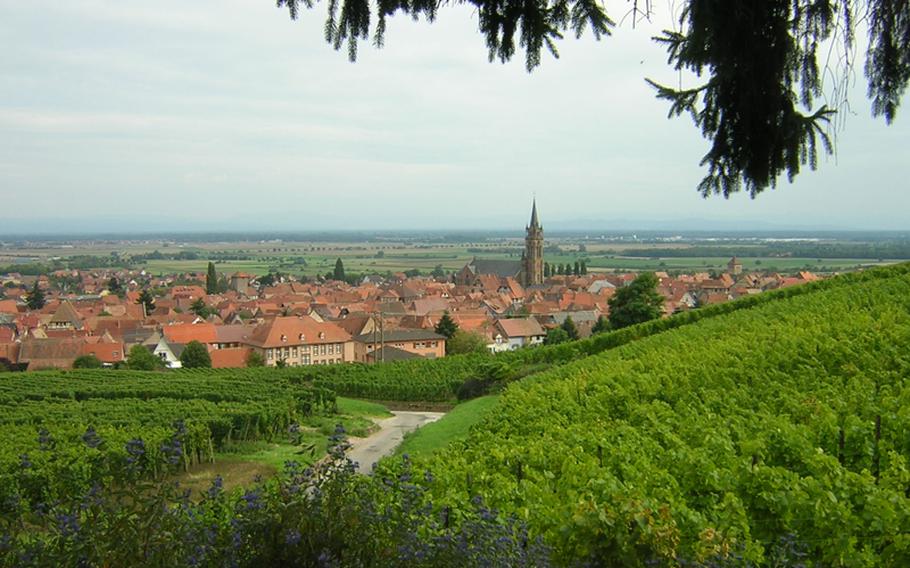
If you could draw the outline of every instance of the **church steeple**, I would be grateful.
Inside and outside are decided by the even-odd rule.
[[[533,200],[532,210],[530,222],[526,229],[525,250],[523,255],[522,282],[523,286],[534,286],[543,284],[543,230],[539,223],[536,205],[536,199]]]
[[[534,198],[532,207],[532,211],[530,223],[528,228],[539,229],[539,225],[537,212],[536,205],[536,198]]]

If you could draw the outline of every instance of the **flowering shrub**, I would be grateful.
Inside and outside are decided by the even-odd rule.
[[[282,475],[235,492],[224,492],[222,478],[216,478],[209,489],[196,496],[167,480],[181,461],[185,426],[179,422],[157,455],[156,476],[148,477],[151,465],[145,442],[137,438],[125,442],[126,459],[104,464],[93,471],[104,472],[86,490],[39,501],[40,490],[5,505],[0,521],[0,566],[498,566],[549,566],[549,550],[538,540],[531,538],[524,524],[487,507],[479,497],[462,511],[434,507],[424,486],[434,482],[431,474],[423,473],[418,484],[409,459],[379,469],[371,477],[356,474],[356,465],[345,456],[349,445],[340,425],[332,437],[329,456],[318,465],[305,468],[295,462],[288,462]],[[87,451],[96,451],[109,442],[91,430],[83,436]],[[19,487],[26,487],[32,464],[24,455],[19,468]],[[98,460],[109,460],[105,454],[98,452]]]

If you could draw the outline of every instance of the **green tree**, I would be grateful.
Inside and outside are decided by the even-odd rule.
[[[445,278],[446,273],[441,264],[437,264],[434,268],[430,275],[433,277],[438,279]]]
[[[436,333],[444,336],[449,340],[458,331],[459,327],[457,323],[451,318],[449,312],[446,310],[434,328]]]
[[[124,292],[123,288],[116,276],[111,276],[108,282],[108,288],[109,292],[118,296],[122,296]]]
[[[37,279],[32,288],[31,292],[27,295],[27,299],[26,303],[29,309],[35,311],[42,309],[46,303],[44,292],[40,289]]]
[[[574,264],[573,271],[573,275],[577,276],[581,274],[581,270],[580,263],[577,259]]]
[[[759,2],[684,0],[679,5],[677,26],[654,39],[668,49],[668,63],[674,71],[689,71],[696,84],[670,88],[649,80],[659,98],[670,101],[670,116],[690,115],[700,133],[710,141],[710,150],[700,161],[708,170],[698,189],[705,195],[716,193],[727,195],[743,189],[754,195],[774,185],[784,173],[791,180],[803,166],[816,167],[818,146],[830,154],[833,149],[825,131],[835,110],[815,102],[822,95],[847,109],[845,94],[856,57],[845,57],[832,68],[818,68],[834,42],[846,53],[854,53],[856,33],[861,22],[869,34],[864,67],[873,115],[892,122],[910,79],[910,4],[904,0],[770,0]],[[521,46],[525,51],[525,66],[529,72],[541,63],[543,49],[558,57],[557,44],[571,28],[577,38],[588,28],[596,39],[610,35],[615,22],[608,16],[605,3],[582,0],[543,0],[531,3],[515,0],[470,0],[491,60],[509,61]],[[387,18],[400,10],[415,18],[437,19],[440,6],[469,3],[464,0],[441,4],[435,0],[371,4],[370,0],[344,0],[329,3],[325,38],[336,50],[346,46],[349,59],[355,60],[359,41],[370,39],[370,24],[375,21],[373,44],[383,46]],[[287,6],[291,19],[297,19],[301,8],[315,6],[311,0],[277,0],[278,6]],[[650,14],[651,0],[633,0],[633,19]],[[823,93],[823,79],[832,75],[841,78],[835,93]]]
[[[661,317],[663,312],[664,298],[657,291],[658,280],[653,273],[641,273],[633,282],[626,286],[618,289],[608,303],[609,307],[609,322],[612,329],[618,329]]]
[[[561,327],[549,329],[544,340],[544,345],[554,345],[570,341],[568,333]]]
[[[565,331],[567,335],[570,340],[575,340],[579,339],[579,333],[576,325],[572,319],[571,316],[567,316],[563,323],[560,327]]]
[[[592,328],[592,334],[604,333],[605,332],[610,331],[610,324],[608,319],[602,315],[600,315]]]
[[[581,260],[581,267],[580,265],[582,275],[587,275],[588,273],[587,265],[585,260]]]
[[[218,293],[218,286],[219,288],[218,278],[215,267],[214,262],[208,262],[206,278],[206,294],[214,294]]]
[[[103,363],[93,354],[86,354],[88,355],[83,355],[76,358],[73,364],[73,369],[99,369],[103,367]]]
[[[265,367],[265,360],[263,356],[259,353],[255,351],[251,350],[248,355],[246,359],[246,367],[250,368],[261,367]]]
[[[551,271],[550,264],[545,262],[544,267],[544,277],[547,278],[551,276]]]
[[[332,275],[334,280],[341,281],[345,281],[345,274],[344,265],[342,260],[339,256],[336,261],[333,273]]]
[[[134,345],[130,350],[127,357],[127,367],[132,370],[144,370],[148,371],[157,370],[163,368],[163,361],[153,353],[145,345]]]
[[[144,305],[145,314],[148,315],[154,311],[155,307],[155,301],[153,296],[148,289],[143,289],[136,303]]]
[[[196,315],[202,318],[208,318],[214,311],[213,309],[206,305],[202,298],[197,298],[191,303],[190,307],[190,311]]]
[[[478,334],[458,329],[453,334],[446,342],[446,353],[450,355],[476,353],[488,353],[486,339],[482,336]]]
[[[211,368],[212,364],[211,357],[206,346],[196,340],[192,340],[186,344],[180,356],[181,366],[189,369],[196,368]]]
[[[257,279],[261,287],[269,287],[273,286],[276,282],[276,278],[274,273],[270,272],[265,275],[261,276]]]

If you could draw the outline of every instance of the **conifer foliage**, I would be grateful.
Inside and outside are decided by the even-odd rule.
[[[668,48],[668,62],[674,69],[692,71],[701,84],[685,88],[669,88],[650,80],[659,97],[671,102],[670,116],[689,113],[711,146],[701,163],[709,170],[697,189],[704,195],[719,194],[726,196],[743,189],[753,196],[776,184],[780,176],[795,177],[803,166],[816,167],[819,145],[827,153],[833,152],[827,129],[834,112],[846,109],[845,89],[852,76],[853,57],[844,57],[837,68],[819,68],[819,56],[826,57],[831,42],[841,42],[844,53],[854,54],[857,23],[866,20],[869,38],[864,67],[873,114],[892,122],[910,78],[910,3],[905,0],[776,0],[741,2],[714,0],[686,0],[680,4],[678,31],[667,31],[656,39]],[[591,0],[545,0],[530,3],[522,0],[456,0],[453,4],[473,4],[490,60],[510,61],[518,47],[524,49],[528,72],[540,64],[543,48],[558,58],[556,43],[568,29],[579,38],[588,27],[596,39],[610,34],[614,24],[602,3]],[[379,0],[375,5],[375,20],[368,0],[329,1],[324,37],[337,50],[346,45],[350,60],[356,60],[358,41],[372,37],[374,45],[381,47],[385,40],[385,18],[399,12],[434,21],[441,3],[431,0]],[[826,75],[834,80],[834,108],[817,104]],[[313,0],[277,0],[278,7],[287,7],[292,19],[298,18],[301,7],[313,8]],[[634,16],[651,13],[651,1],[631,1]]]
[[[40,288],[38,283],[36,280],[30,293],[28,294],[26,304],[30,310],[39,310],[44,307],[46,302],[44,294]]]

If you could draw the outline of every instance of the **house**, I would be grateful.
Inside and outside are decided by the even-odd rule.
[[[493,353],[512,350],[527,346],[542,344],[546,334],[538,321],[532,317],[522,318],[502,319],[495,321],[492,337],[493,343],[487,346]]]
[[[28,338],[20,343],[18,361],[20,365],[25,365],[28,370],[53,369],[71,369],[76,358],[83,354],[84,339],[78,338],[42,339]]]
[[[180,360],[180,356],[185,348],[185,344],[176,343],[172,343],[162,336],[157,334],[144,343],[144,344],[153,354],[161,359],[168,368],[173,369],[181,368],[182,364]]]
[[[47,324],[48,329],[53,330],[81,330],[83,327],[83,321],[70,302],[63,300]]]
[[[267,321],[256,327],[248,338],[241,342],[261,355],[268,366],[276,366],[280,360],[290,366],[332,364],[354,361],[354,345],[350,334],[340,327],[330,322],[319,322],[308,316],[280,316]]]
[[[355,361],[362,362],[371,362],[373,358],[373,352],[379,349],[389,347],[421,357],[428,358],[439,358],[445,356],[446,337],[433,331],[421,329],[401,329],[395,330],[362,334],[354,337],[354,345]],[[382,356],[387,353],[380,351],[376,358],[382,361],[387,360]],[[402,358],[395,355],[398,361]]]

